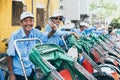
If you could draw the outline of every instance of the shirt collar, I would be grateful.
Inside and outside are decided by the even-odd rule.
[[[21,33],[22,37],[26,37],[26,35],[24,31],[23,26],[21,29]]]
[[[23,38],[26,37],[27,37],[24,31],[23,26],[21,29],[22,34],[21,34]],[[29,34],[28,37],[34,35],[32,33],[33,29],[32,29]]]

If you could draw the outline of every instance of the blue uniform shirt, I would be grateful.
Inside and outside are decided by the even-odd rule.
[[[91,28],[87,28],[82,31],[79,29],[74,29],[73,33],[74,32],[75,32],[80,36],[86,36],[90,34],[91,34],[91,32],[95,31],[96,28],[94,27],[89,27]]]
[[[48,37],[47,43],[56,44],[56,45],[60,45],[61,40],[61,36],[65,36],[70,34],[70,32],[66,31],[62,31],[58,29],[57,29],[55,33],[49,38]],[[45,28],[45,32],[49,32],[47,33],[51,32],[52,28],[47,24]]]
[[[84,30],[86,35],[92,34],[90,33],[96,30],[96,28],[95,27],[92,27],[88,28]]]
[[[79,29],[74,29],[74,31],[72,32],[74,32],[80,36],[80,37],[86,34],[84,30],[82,31]]]
[[[97,36],[101,35],[103,32],[104,31],[100,30],[98,31],[93,31],[93,33]]]
[[[8,56],[12,56],[13,58],[13,69],[14,73],[20,75],[24,76],[23,73],[21,65],[17,54],[16,55],[16,51],[13,44],[14,40],[18,39],[33,38],[38,38],[42,41],[46,42],[47,38],[47,34],[43,34],[43,33],[36,29],[32,29],[27,37],[26,34],[24,32],[23,28],[20,28],[20,29],[16,31],[12,34],[8,44],[8,47],[7,52]],[[17,42],[17,45],[22,57],[23,61],[26,71],[27,76],[31,76],[30,75],[32,71],[32,67],[34,70],[35,68],[33,64],[29,59],[29,54],[31,49],[36,45],[36,41],[24,41],[22,42]]]

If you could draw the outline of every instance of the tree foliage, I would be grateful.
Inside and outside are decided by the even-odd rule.
[[[97,19],[105,19],[112,16],[112,18],[114,14],[115,16],[115,12],[117,15],[116,10],[117,12],[120,7],[120,5],[118,9],[118,5],[113,1],[115,0],[92,0],[90,4],[90,10],[91,14],[92,14],[96,15]],[[93,17],[93,19],[94,19],[94,18]]]
[[[110,25],[114,28],[116,28],[120,29],[120,17],[118,18],[113,19]]]

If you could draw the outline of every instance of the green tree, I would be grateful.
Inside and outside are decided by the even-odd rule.
[[[116,28],[120,29],[120,17],[118,18],[116,20],[116,18],[112,20],[111,24],[109,24],[113,27],[111,28]]]
[[[120,8],[119,10],[120,6],[115,3],[114,0],[92,0],[90,4],[90,10],[91,14],[97,15],[96,16],[96,18],[93,17],[93,19],[105,19],[111,16],[113,17],[115,14],[116,13],[118,13],[116,11],[120,10]]]

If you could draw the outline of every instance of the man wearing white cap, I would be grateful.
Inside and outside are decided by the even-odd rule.
[[[72,24],[70,20],[65,20],[63,27],[62,26],[61,30],[68,31],[72,31],[74,29],[75,25],[73,22]]]
[[[78,34],[80,35],[78,36],[86,36],[90,34],[91,32],[95,30],[95,28],[93,27],[89,27],[88,23],[82,22],[80,22],[80,28],[75,30],[74,31]]]
[[[86,27],[85,26],[85,22],[81,22],[80,24],[80,28],[79,28],[73,31],[76,32],[79,36],[83,36],[81,35],[85,34],[85,31],[84,31]]]
[[[61,36],[63,36],[71,34],[75,35],[77,37],[79,36],[77,34],[73,32],[63,31],[59,30],[58,28],[61,22],[65,19],[62,15],[60,11],[55,11],[51,17],[49,18],[50,20],[46,26],[45,28],[45,32],[51,33],[48,35],[48,39],[47,43],[52,43],[53,44],[60,45],[61,40]]]
[[[19,39],[35,38],[38,38],[45,42],[46,39],[47,41],[47,33],[46,35],[41,32],[38,30],[33,28],[34,22],[34,18],[33,14],[32,14],[29,12],[23,12],[20,17],[20,20],[21,28],[13,33],[10,38],[8,45],[7,53],[8,55],[7,62],[8,60],[8,69],[10,72],[9,80],[25,80],[24,76],[20,62],[20,61],[17,54],[16,55],[16,51],[13,44],[14,42],[14,40]],[[24,65],[26,70],[26,74],[28,78],[28,80],[34,80],[35,72],[35,66],[33,64],[29,59],[29,54],[31,49],[36,45],[36,41],[26,41],[22,42],[18,42],[17,45],[22,57]]]

